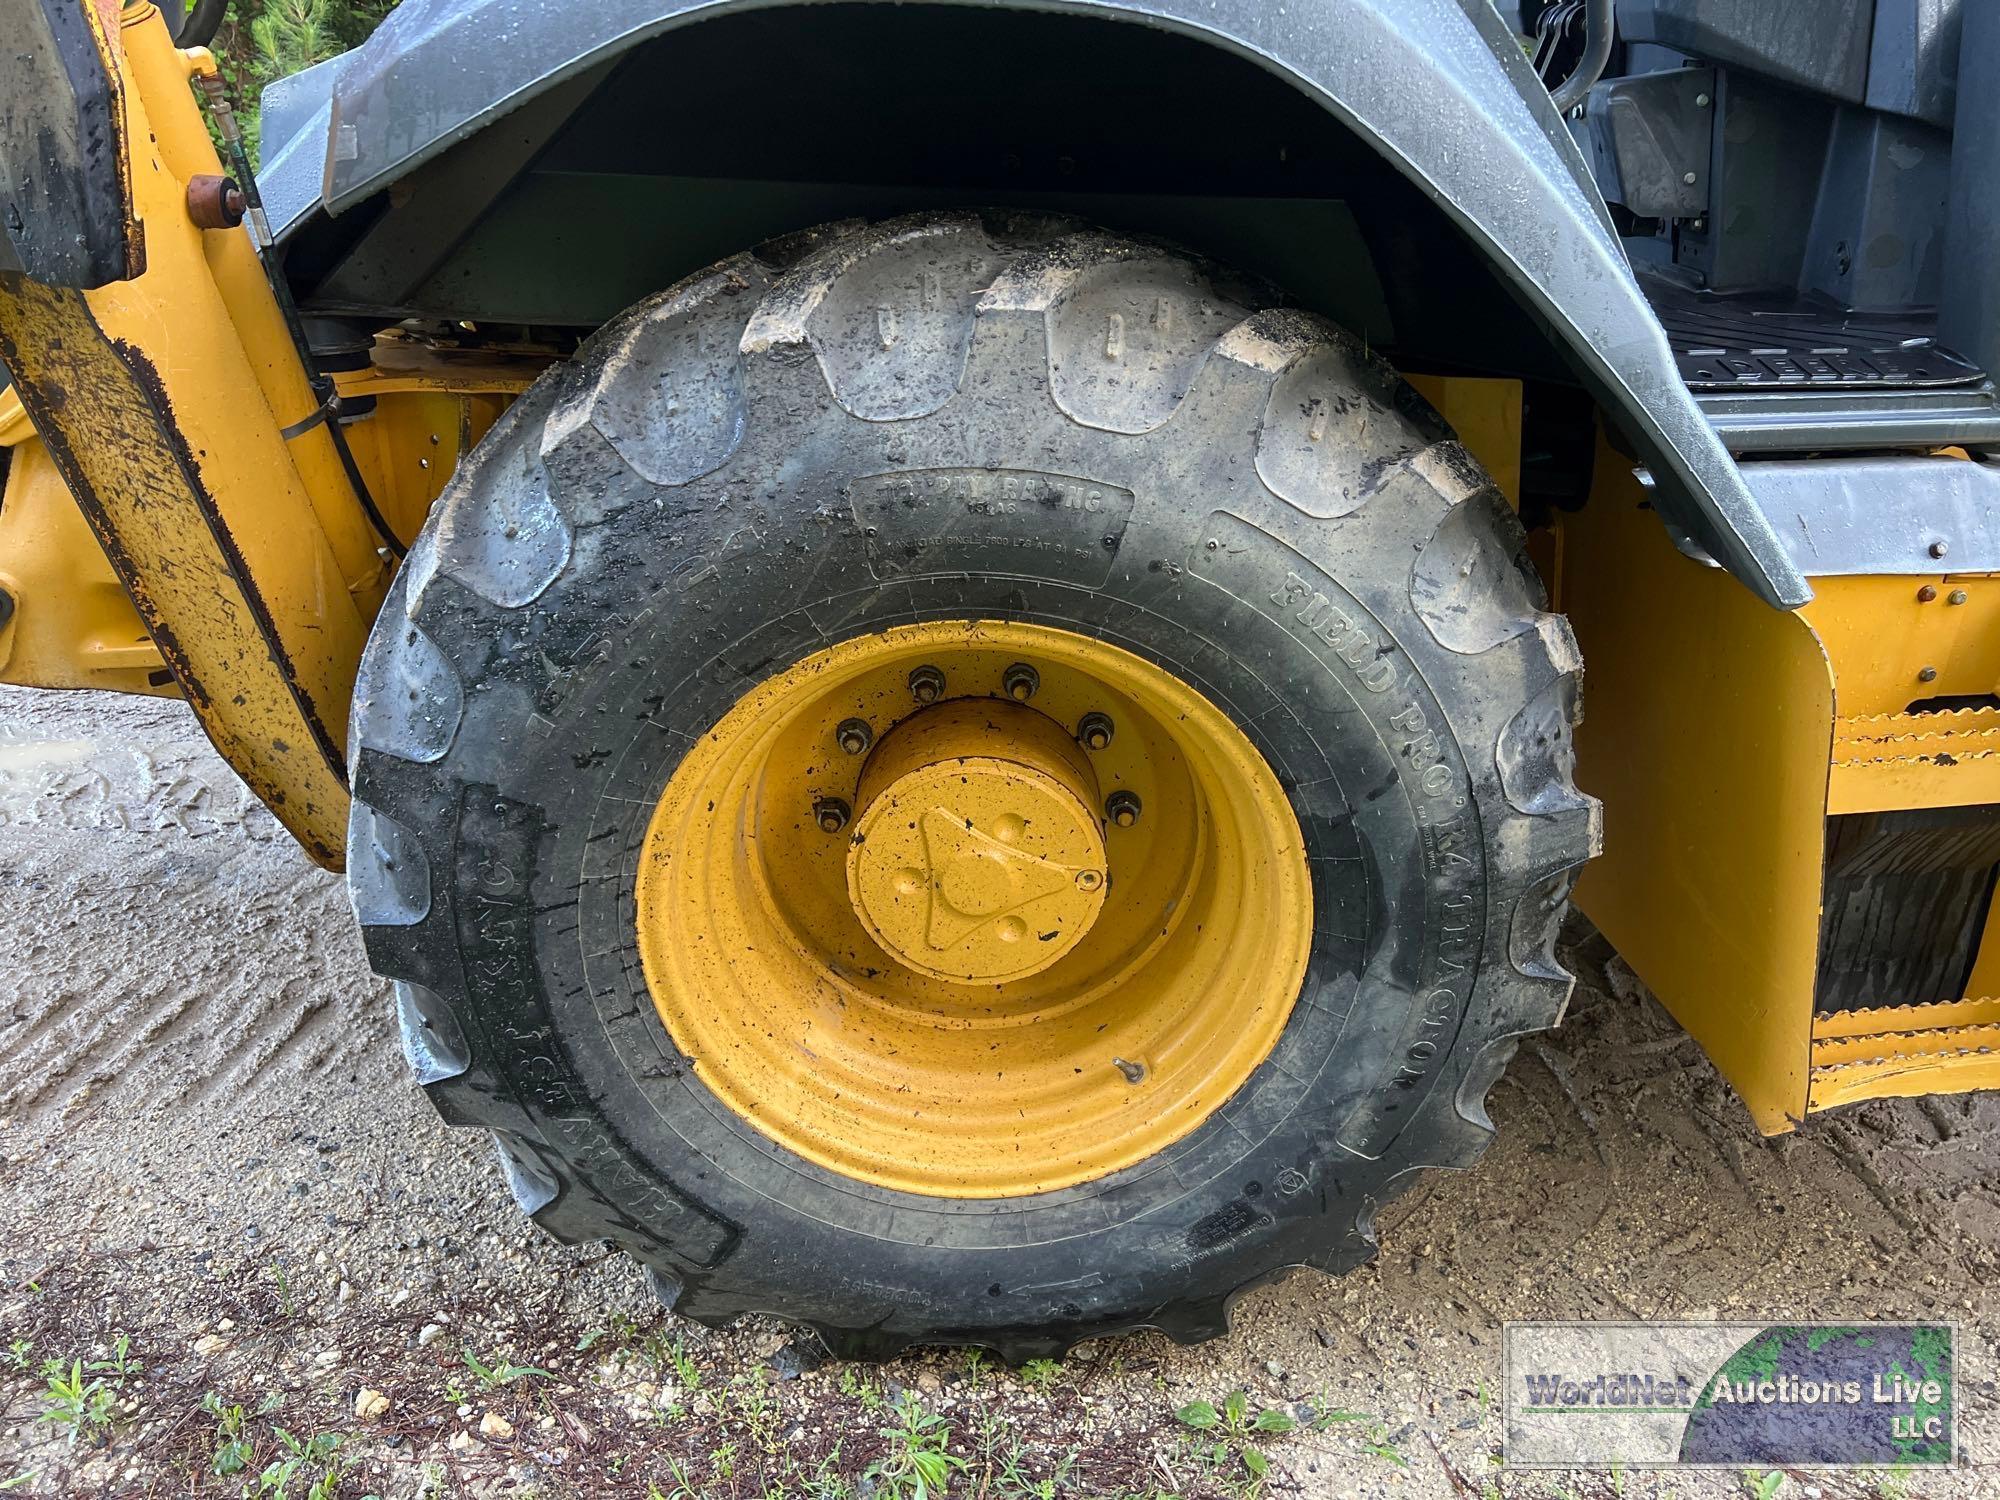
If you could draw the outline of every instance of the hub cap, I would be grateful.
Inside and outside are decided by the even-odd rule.
[[[846,858],[849,894],[865,928],[888,953],[914,970],[953,982],[988,984],[1027,977],[1048,968],[1070,952],[1089,930],[1105,901],[1105,839],[1098,819],[1095,777],[1087,759],[1051,719],[1016,705],[961,702],[921,711],[885,741],[861,776],[859,793],[865,804]]]

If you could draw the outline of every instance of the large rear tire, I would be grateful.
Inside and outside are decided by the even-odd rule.
[[[1060,225],[964,215],[832,228],[726,262],[627,312],[522,398],[451,481],[376,625],[356,699],[350,876],[372,963],[395,981],[410,1063],[448,1121],[491,1130],[521,1208],[565,1240],[611,1240],[647,1264],[678,1311],[710,1323],[757,1310],[812,1325],[838,1353],[884,1355],[913,1342],[981,1343],[1016,1361],[1138,1326],[1190,1341],[1223,1331],[1232,1297],[1287,1266],[1344,1271],[1372,1254],[1372,1214],[1420,1167],[1470,1165],[1491,1135],[1483,1099],[1522,1035],[1556,1024],[1571,984],[1550,952],[1575,868],[1595,850],[1597,809],[1569,781],[1578,663],[1568,628],[1545,604],[1505,501],[1425,403],[1346,335],[1174,251]],[[1171,965],[1133,956],[1130,983],[1056,990],[1093,949],[1067,932],[1037,974],[966,989],[1000,949],[898,963],[893,910],[855,898],[866,929],[809,984],[778,979],[815,954],[814,919],[786,916],[784,886],[853,853],[868,791],[856,739],[835,749],[838,688],[874,671],[872,744],[902,721],[888,691],[924,653],[958,653],[946,696],[1018,700],[1069,730],[1092,691],[1125,713],[1115,747],[1017,749],[1045,731],[991,714],[1000,798],[1017,783],[1080,806],[1136,776],[1162,775],[1143,826],[1190,861],[1186,898],[1164,899],[1159,951],[1185,941]],[[968,1028],[1047,1019],[1070,1005],[1101,1005],[1107,1026],[1167,1007],[1146,1046],[1189,1045],[1185,1067],[1092,1052],[1093,1026],[990,1033],[1034,1037],[1013,1083],[973,1067],[947,1089]],[[1106,932],[1171,859],[1122,857],[1118,823],[1093,809],[1074,836],[1107,853],[1109,883],[1062,909]],[[897,994],[974,995],[979,1016],[942,1019],[920,1070],[906,1049],[931,1011],[905,1004],[875,1081],[856,1062],[878,1030],[853,1018],[884,984]],[[746,704],[785,704],[809,752],[787,765]],[[1020,1165],[1001,1134],[953,1157],[954,1134],[990,1130],[1018,1097]],[[1172,982],[1192,952],[1230,978],[1196,994]],[[650,894],[674,859],[704,878],[695,895]],[[740,890],[772,908],[747,938],[725,905]],[[1235,791],[1202,773],[1205,743],[1242,773]],[[1026,694],[1000,664],[1050,648]],[[892,1096],[913,1087],[932,1103],[897,1114]],[[1294,861],[1303,883],[1257,881]]]

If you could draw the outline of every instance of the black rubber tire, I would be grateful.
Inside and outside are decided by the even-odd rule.
[[[1058,224],[959,214],[826,229],[721,264],[624,314],[519,401],[456,475],[401,572],[369,646],[356,698],[350,880],[372,963],[395,980],[411,1065],[448,1121],[491,1130],[521,1209],[566,1241],[611,1240],[648,1265],[678,1312],[711,1323],[756,1310],[811,1325],[841,1355],[887,1355],[912,1342],[982,1343],[1014,1362],[1139,1326],[1191,1341],[1224,1331],[1232,1297],[1289,1266],[1347,1270],[1372,1254],[1372,1213],[1420,1167],[1470,1165],[1491,1135],[1483,1098],[1522,1035],[1556,1024],[1571,985],[1550,951],[1575,868],[1595,850],[1597,809],[1569,780],[1579,661],[1565,622],[1546,611],[1513,513],[1426,403],[1350,338],[1172,250]],[[634,950],[631,870],[652,806],[680,755],[749,685],[840,638],[940,616],[1052,623],[1112,641],[1168,667],[1233,716],[1278,772],[1308,837],[1317,928],[1306,985],[1274,1053],[1217,1114],[1157,1159],[1060,1192],[1002,1201],[918,1197],[849,1180],[786,1152],[721,1106],[657,1021]]]

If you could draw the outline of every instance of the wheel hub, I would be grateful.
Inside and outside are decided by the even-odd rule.
[[[1090,929],[1104,904],[1106,854],[1094,773],[1069,736],[1032,709],[1001,703],[950,703],[919,713],[884,741],[863,771],[858,792],[862,801],[847,859],[848,894],[864,927],[890,955],[919,972],[961,984],[996,984],[1041,972],[1069,953]]]
[[[635,939],[660,1021],[720,1114],[832,1172],[881,1187],[940,1197],[1001,1198],[1055,1191],[1149,1160],[1215,1114],[1273,1049],[1299,994],[1312,939],[1312,888],[1299,824],[1273,771],[1227,714],[1161,666],[1081,633],[1016,622],[944,620],[905,625],[831,645],[758,682],[692,744],[662,791],[633,870]]]

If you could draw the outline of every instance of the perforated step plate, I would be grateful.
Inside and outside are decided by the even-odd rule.
[[[1985,372],[1936,341],[1934,318],[1929,311],[1906,314],[1861,314],[1830,304],[1759,294],[1717,294],[1678,286],[1657,277],[1645,277],[1643,285],[1665,327],[1684,379],[1694,390],[1909,388],[1949,386],[1978,382]]]

